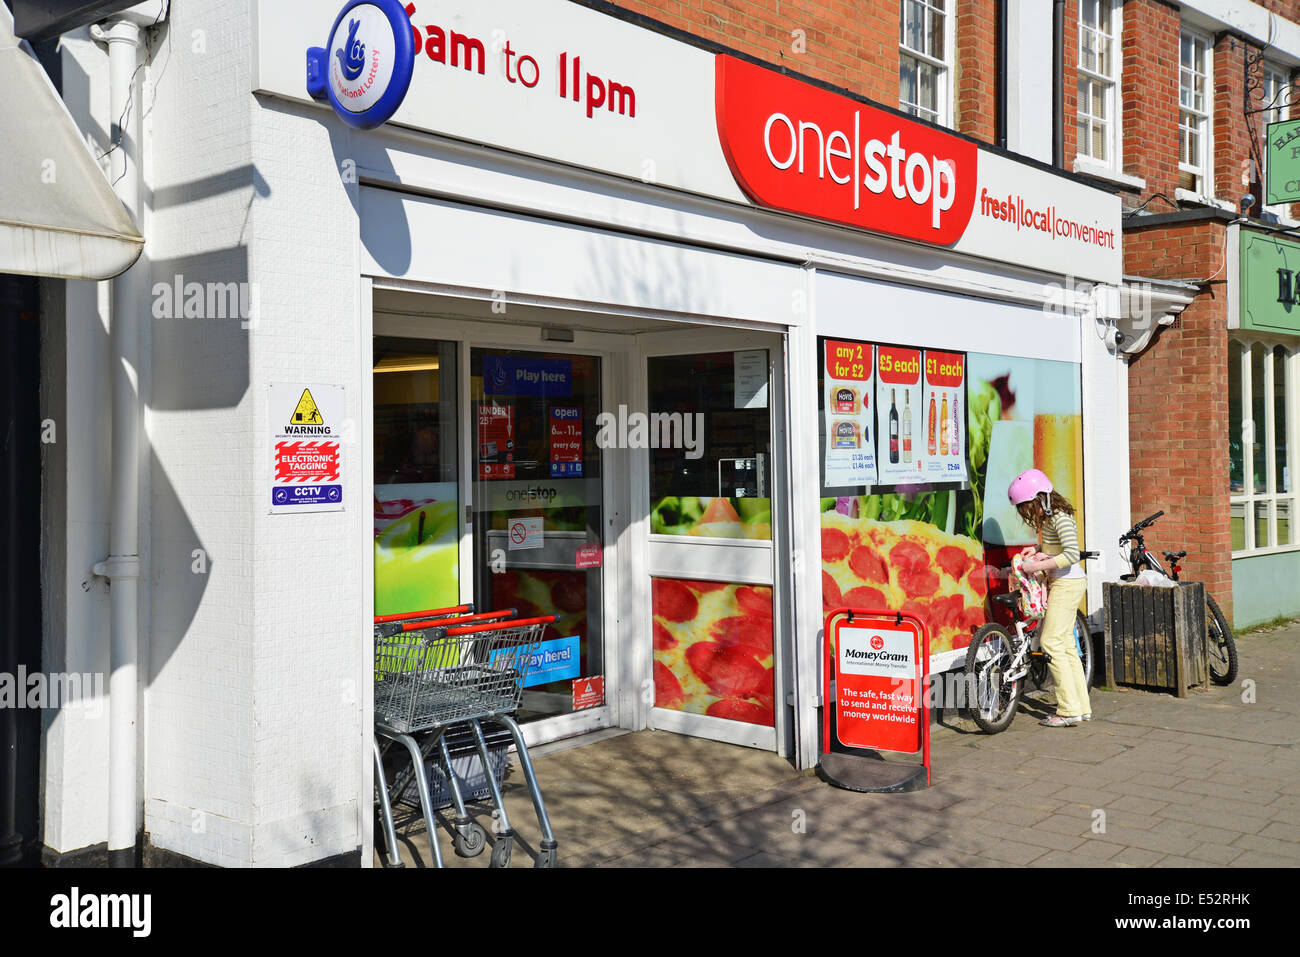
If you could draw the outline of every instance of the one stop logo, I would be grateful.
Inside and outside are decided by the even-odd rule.
[[[939,245],[951,245],[961,238],[974,212],[979,148],[974,143],[727,55],[716,57],[716,117],[722,148],[736,181],[751,199],[764,206]]]

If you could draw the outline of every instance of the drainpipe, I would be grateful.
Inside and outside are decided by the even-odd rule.
[[[135,867],[140,800],[138,792],[138,697],[140,538],[139,524],[141,403],[137,388],[140,363],[141,283],[149,278],[144,256],[133,267],[112,281],[110,336],[112,408],[110,555],[91,570],[110,581],[111,627],[109,695],[109,783],[107,851],[111,867]],[[110,179],[119,198],[138,224],[141,220],[140,181],[142,94],[141,60],[143,28],[161,22],[166,12],[166,0],[160,0],[128,9],[91,28],[92,37],[108,46],[110,74],[110,110],[112,143]]]
[[[1007,52],[1009,29],[1009,4],[1012,0],[998,0],[996,14],[995,46],[996,58],[995,99],[996,145],[1006,150],[1008,144],[1007,123],[1009,59]]]
[[[1064,40],[1065,0],[1054,0],[1053,19],[1053,123],[1052,164],[1058,168],[1063,167],[1065,162],[1064,129],[1064,83]]]

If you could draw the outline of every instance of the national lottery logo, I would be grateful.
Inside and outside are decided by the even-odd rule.
[[[398,0],[349,0],[338,15],[329,34],[327,46],[310,48],[307,52],[307,91],[313,98],[327,100],[346,123],[361,130],[380,126],[397,111],[409,88],[414,71],[415,45],[408,16]]]

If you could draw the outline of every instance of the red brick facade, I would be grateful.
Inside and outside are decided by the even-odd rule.
[[[1155,550],[1189,550],[1184,566],[1188,578],[1204,581],[1230,620],[1232,616],[1231,551],[1228,486],[1228,357],[1226,265],[1223,260],[1226,223],[1218,219],[1126,229],[1124,239],[1125,272],[1159,279],[1202,280],[1204,291],[1179,317],[1175,325],[1161,330],[1150,348],[1131,360],[1129,372],[1131,509],[1135,521],[1162,509],[1166,513],[1154,530],[1150,543]]]

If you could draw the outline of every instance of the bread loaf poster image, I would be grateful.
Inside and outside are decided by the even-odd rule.
[[[876,484],[877,476],[875,441],[872,421],[874,414],[874,347],[869,343],[828,339],[824,344],[823,408],[827,438],[824,461],[824,484],[828,486],[871,486]]]

